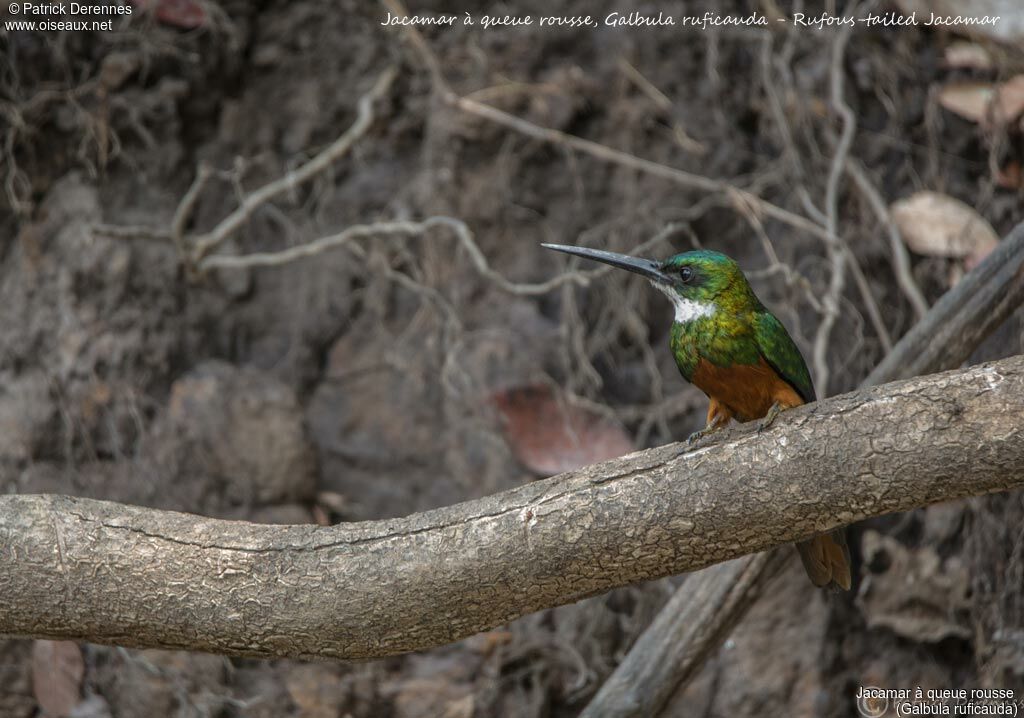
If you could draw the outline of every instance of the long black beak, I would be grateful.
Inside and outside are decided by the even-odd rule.
[[[660,268],[660,264],[652,260],[606,251],[572,246],[542,243],[541,246],[553,250],[597,261],[630,271],[645,277],[650,280],[665,284],[669,283],[669,278]]]

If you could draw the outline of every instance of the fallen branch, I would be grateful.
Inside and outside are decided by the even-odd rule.
[[[0,549],[4,578],[0,584],[0,634],[83,639],[100,643],[200,650],[236,655],[371,658],[436,646],[506,622],[518,616],[632,583],[687,571],[798,540],[842,524],[930,503],[1024,486],[1024,356],[996,363],[857,392],[790,411],[765,433],[745,432],[727,442],[676,457],[674,445],[642,452],[486,498],[394,520],[332,526],[262,526],[61,496],[7,496],[0,498]]]
[[[722,643],[777,572],[791,559],[792,549],[785,547],[719,564],[688,578],[659,612],[654,621],[641,635],[630,649],[629,653],[582,712],[580,718],[630,718],[656,715],[672,696],[679,685],[695,675],[708,657]]]

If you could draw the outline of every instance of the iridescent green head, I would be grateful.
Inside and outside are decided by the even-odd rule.
[[[703,303],[713,303],[734,293],[744,295],[749,292],[749,284],[736,262],[726,255],[719,252],[703,249],[676,254],[661,263],[660,268],[663,274],[669,277],[672,290],[685,299]]]
[[[719,310],[734,313],[757,307],[759,303],[735,261],[721,253],[708,250],[697,250],[677,254],[663,261],[644,259],[600,250],[544,243],[544,247],[598,261],[639,274],[647,278],[653,286],[668,296],[675,306],[675,321],[684,323],[703,317],[714,315]]]

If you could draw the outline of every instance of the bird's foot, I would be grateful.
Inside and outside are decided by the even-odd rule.
[[[714,433],[718,432],[724,428],[724,424],[718,423],[716,424],[709,424],[702,429],[689,435],[686,441],[683,449],[678,452],[677,456],[687,453],[700,447],[704,440]]]
[[[763,419],[759,423],[757,429],[758,435],[771,426],[782,411],[783,407],[780,403],[775,402],[771,407]]]
[[[694,432],[689,435],[686,441],[687,447],[692,447],[699,443],[704,438],[710,434],[713,430],[712,426],[708,426],[703,429]]]

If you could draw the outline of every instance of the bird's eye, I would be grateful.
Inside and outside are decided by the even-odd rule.
[[[683,266],[679,271],[679,275],[682,282],[688,283],[692,280],[693,276],[693,269],[689,266]]]

